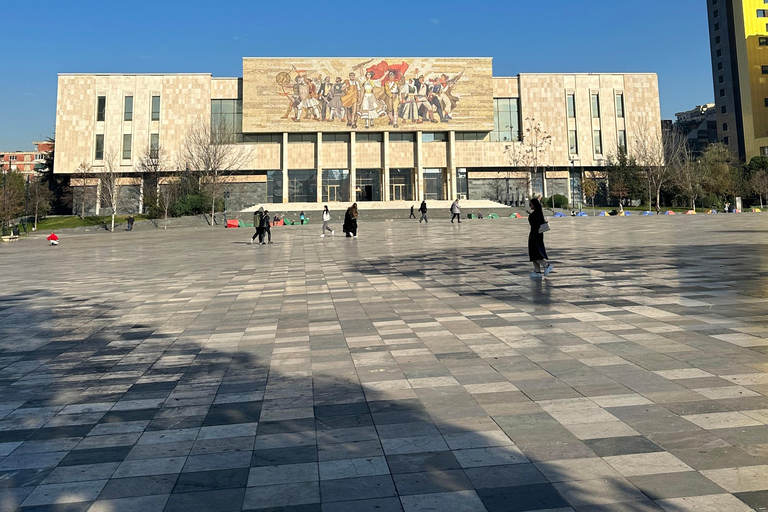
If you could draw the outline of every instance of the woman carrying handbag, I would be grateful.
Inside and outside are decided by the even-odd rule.
[[[540,200],[536,198],[531,198],[530,205],[532,211],[529,216],[530,231],[528,241],[529,258],[534,267],[534,271],[530,274],[532,278],[540,278],[548,275],[553,270],[553,266],[546,262],[547,258],[546,249],[544,243],[544,233],[549,230],[549,225],[544,217],[542,206]]]

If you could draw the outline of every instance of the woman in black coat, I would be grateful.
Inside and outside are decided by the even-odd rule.
[[[357,203],[355,203],[350,207],[348,208],[345,214],[345,218],[343,226],[343,230],[346,234],[347,237],[357,237],[357,218],[358,216]]]
[[[540,231],[540,227],[544,224],[546,224],[541,203],[537,198],[531,198],[530,205],[532,211],[529,216],[530,231],[528,241],[529,257],[534,266],[534,271],[530,277],[540,277],[548,275],[553,269],[553,266],[548,264],[546,261],[548,259],[544,242],[544,235]]]

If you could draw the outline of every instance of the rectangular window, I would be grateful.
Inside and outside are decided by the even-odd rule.
[[[716,55],[718,58],[722,57],[722,51],[721,49],[717,49],[716,51]],[[767,28],[768,30],[768,26],[767,24]]]
[[[16,161],[18,157],[17,155],[10,155],[10,161]]]
[[[272,134],[248,134],[244,135],[244,142],[251,143],[282,143],[282,134],[278,133],[274,133]]]
[[[625,118],[624,107],[624,102],[623,93],[619,93],[615,95],[616,109],[616,118]]]
[[[619,130],[618,133],[618,146],[622,151],[626,152],[627,150],[626,131],[624,130]]]
[[[725,97],[725,91],[724,89],[720,89],[719,93],[720,97]]]
[[[722,106],[721,109],[721,114],[725,114],[727,113],[727,109],[726,106]],[[766,106],[768,106],[768,100],[765,102],[767,103]]]
[[[391,133],[389,138],[390,142],[408,142],[413,143],[415,140],[415,133]]]
[[[238,99],[218,99],[216,100],[211,100],[211,123],[212,129],[222,140],[231,139],[231,143],[238,142],[242,142],[244,138],[242,131],[242,100]]]
[[[488,134],[484,132],[456,132],[455,137],[456,141],[482,141],[487,138]]]
[[[567,97],[567,116],[572,119],[576,117],[575,96],[574,94],[568,94]]]
[[[717,69],[718,71],[722,71],[723,69],[723,63],[721,62],[720,61],[717,65]]]
[[[713,16],[714,18],[718,18],[719,16],[719,12],[718,10],[714,10],[713,12]]]
[[[94,160],[103,160],[104,154],[104,134],[97,134],[96,137],[95,149],[95,153]]]
[[[592,117],[595,118],[599,118],[600,116],[599,98],[599,94],[592,94],[591,97],[591,109]]]
[[[764,147],[760,147],[760,154],[763,156],[768,156],[768,146],[762,146]]]
[[[768,17],[768,10],[762,9],[758,9],[757,12],[757,17],[759,18],[763,18]]]
[[[759,46],[768,46],[768,37],[759,37]]]
[[[317,140],[317,135],[314,133],[310,133],[312,134],[306,133],[303,134],[299,133],[294,134],[288,134],[288,143],[306,143],[310,142],[315,144]]]
[[[350,139],[350,135],[347,133],[323,133],[322,138],[322,143],[344,142],[349,143]]]
[[[383,140],[383,133],[356,133],[356,142],[376,142],[381,143]]]
[[[131,154],[132,134],[123,134],[122,160],[127,160],[131,159]]]
[[[150,158],[155,159],[159,158],[159,146],[160,148],[159,139],[159,134],[150,134]]]
[[[714,29],[715,31],[719,31],[720,29],[720,25],[719,23],[715,23],[714,25]]]
[[[727,123],[723,123],[722,127],[722,131],[728,131],[728,125]]]
[[[133,96],[125,96],[124,101],[124,121],[132,121],[133,109]]]
[[[422,143],[435,142],[445,142],[447,139],[447,134],[444,132],[424,132],[422,135]]]
[[[720,36],[716,36],[715,39],[715,44],[721,44],[721,38]]]
[[[576,130],[569,130],[568,134],[569,140],[569,155],[578,155],[578,141],[577,134]]]
[[[106,100],[106,96],[99,96],[97,102],[97,122],[101,122],[105,121]]]
[[[508,142],[520,140],[519,115],[518,98],[494,98],[494,130],[491,134],[490,141],[497,141]]]
[[[151,121],[160,121],[160,96],[152,96],[151,107],[152,108],[151,115]]]
[[[601,130],[593,130],[593,141],[594,151],[595,155],[602,155],[603,153],[601,135]]]
[[[761,67],[761,73],[765,75],[766,74],[768,74],[768,65],[764,65],[762,66]]]
[[[729,145],[729,137],[723,137],[723,142],[725,145]]]
[[[722,75],[718,77],[718,83],[720,84],[724,84],[724,75],[723,77]]]

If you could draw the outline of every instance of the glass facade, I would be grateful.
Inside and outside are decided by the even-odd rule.
[[[568,135],[569,139],[569,155],[578,155],[578,141],[577,134],[576,130],[569,130]]]
[[[568,118],[575,118],[576,116],[575,95],[573,94],[568,94],[567,97],[567,114]]]
[[[95,153],[94,160],[103,160],[104,156],[104,134],[97,134],[95,144]]]
[[[593,118],[599,118],[600,116],[599,95],[597,94],[591,94],[591,113]]]
[[[322,170],[322,198],[323,202],[331,202],[338,201],[349,202],[349,197],[350,181],[349,170],[345,169],[340,169],[336,170]]]
[[[382,201],[381,178],[382,173],[380,169],[358,169],[356,172],[356,195],[357,201]]]
[[[511,142],[520,140],[520,130],[518,100],[517,98],[494,98],[494,131],[491,132],[491,141]]]
[[[459,168],[456,172],[457,194],[460,197],[465,199],[468,198],[468,187],[467,170],[464,168]],[[454,198],[448,198],[451,199],[456,199]]]
[[[283,203],[283,176],[282,171],[267,171],[267,202],[278,203]]]
[[[622,150],[626,152],[627,150],[627,146],[626,131],[624,130],[619,130],[618,133],[618,147],[622,149]]]
[[[390,200],[395,201],[401,200],[406,201],[413,200],[413,169],[390,169],[390,181],[389,185],[390,189]]]
[[[444,177],[444,169],[424,169],[424,198],[428,200],[442,200],[447,199],[444,187],[445,182]]]
[[[159,134],[150,134],[150,158],[155,159],[159,158]]]
[[[624,109],[624,97],[622,93],[617,93],[615,97],[616,109],[616,118],[625,118]]]
[[[217,100],[211,100],[211,123],[212,131],[219,131],[232,137],[234,142],[243,142],[242,123],[242,99],[219,99]]]
[[[317,172],[314,170],[288,170],[289,202],[317,202]]]
[[[602,155],[603,153],[602,143],[601,132],[600,130],[593,130],[593,137],[594,155]]]

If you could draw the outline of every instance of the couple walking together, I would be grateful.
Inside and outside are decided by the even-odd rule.
[[[346,233],[346,237],[357,237],[357,226],[358,210],[357,203],[355,203],[346,210],[343,227],[343,231]],[[331,215],[327,205],[325,205],[322,214],[322,219],[323,223],[322,228],[321,237],[325,237],[325,232],[329,230],[332,236],[336,232],[330,227],[329,223],[331,219]]]

